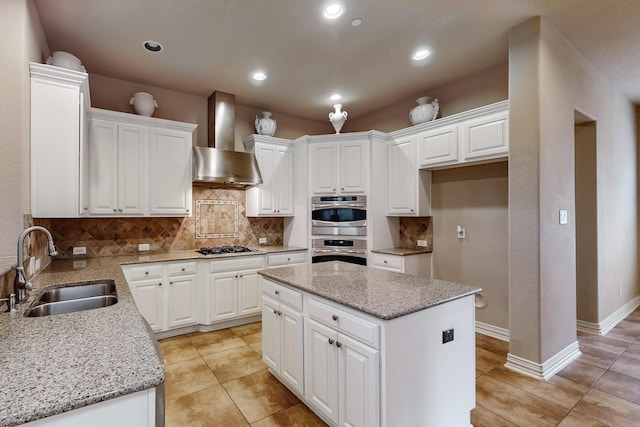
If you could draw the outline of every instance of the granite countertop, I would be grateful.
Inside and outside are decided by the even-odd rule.
[[[157,254],[59,260],[55,260],[33,279],[34,290],[28,300],[11,313],[0,312],[0,365],[3,369],[0,381],[0,426],[14,426],[110,399],[155,387],[164,382],[164,366],[154,347],[155,338],[150,336],[143,318],[138,311],[121,268],[122,264],[193,259],[207,259],[266,254],[275,252],[307,250],[303,248],[279,246],[260,248],[258,252],[204,256],[192,250]],[[67,314],[29,318],[24,313],[36,297],[47,288],[63,283],[108,279],[115,281],[119,303],[108,307]]]
[[[411,249],[403,248],[394,248],[376,249],[371,251],[372,253],[389,254],[387,255],[405,256],[419,254],[427,253],[431,253],[433,252],[425,247],[416,247]]]
[[[481,288],[462,284],[404,274],[337,261],[319,263],[265,270],[260,270],[258,274],[293,287],[305,291],[385,320],[389,320],[480,292]]]

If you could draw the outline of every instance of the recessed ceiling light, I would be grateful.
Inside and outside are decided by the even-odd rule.
[[[345,11],[344,7],[341,4],[337,3],[333,3],[326,7],[324,11],[324,16],[328,19],[335,19],[343,15]]]
[[[362,23],[362,19],[358,18],[356,18],[351,21],[351,26],[356,27],[360,26]]]
[[[143,44],[144,48],[152,52],[159,52],[163,50],[163,48],[161,44],[155,41],[149,40],[150,41],[145,41]]]
[[[421,49],[414,52],[411,58],[414,60],[419,61],[417,60],[422,60],[428,57],[431,53],[429,50],[425,49]]]
[[[267,75],[265,73],[261,72],[255,72],[252,77],[253,77],[254,80],[261,81],[265,80],[267,77]]]
[[[330,100],[333,101],[338,101],[342,99],[342,96],[339,94],[333,94],[330,96]]]

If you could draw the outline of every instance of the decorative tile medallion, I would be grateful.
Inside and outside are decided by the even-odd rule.
[[[196,238],[213,238],[238,237],[238,201],[222,200],[196,200]]]

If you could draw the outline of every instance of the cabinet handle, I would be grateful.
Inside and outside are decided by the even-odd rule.
[[[291,261],[291,258],[287,258],[287,261]]]
[[[173,282],[169,282],[170,285],[173,285],[175,283]]]
[[[185,270],[184,266],[182,269],[181,267],[181,271],[184,272]]]
[[[120,207],[119,212],[123,212],[123,209],[121,208]]]
[[[149,275],[149,272],[147,271],[145,271],[145,275]]]
[[[334,344],[334,340],[330,338],[329,337],[328,342],[331,346],[332,345]]]
[[[275,309],[273,309],[273,313],[277,315],[278,313],[279,312]]]
[[[115,208],[114,207],[113,212],[117,212],[117,209]]]
[[[341,188],[341,191],[344,191],[344,188]]]
[[[280,291],[279,290],[275,290],[275,295],[279,295],[280,293]]]
[[[385,263],[383,264],[387,264],[387,260],[382,261]]]
[[[414,209],[410,209],[411,212],[414,212]]]
[[[342,346],[342,343],[338,341],[336,343],[336,347],[339,348],[343,347]]]
[[[280,316],[283,314],[281,313],[283,312],[279,311],[276,313]]]
[[[243,276],[244,275],[240,274],[239,277],[242,278]]]
[[[162,286],[162,283],[159,283],[158,286]]]
[[[332,318],[334,321],[338,321],[339,317],[338,316],[334,314],[333,316],[332,314]]]
[[[188,213],[191,211],[188,209],[186,209],[186,212]]]

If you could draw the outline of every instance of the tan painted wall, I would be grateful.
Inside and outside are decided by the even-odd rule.
[[[506,162],[490,164],[464,167],[432,172],[433,253],[432,260],[434,278],[469,284],[483,288],[482,294],[488,298],[488,308],[476,311],[476,320],[508,330],[508,166]],[[458,239],[456,230],[457,224],[466,228],[466,239]]]
[[[440,107],[438,118],[447,116],[508,99],[508,64],[504,64],[473,75],[450,84],[424,90],[416,90],[416,95],[354,120],[347,120],[342,131],[347,132],[367,131],[373,129],[385,132],[389,132],[410,126],[409,113],[412,108],[417,105],[416,99],[421,96],[428,96],[432,99],[438,98]],[[344,109],[348,111],[348,105]]]
[[[543,363],[576,341],[576,281],[574,151],[574,109],[597,120],[598,231],[598,281],[599,285],[598,319],[602,320],[638,294],[637,253],[637,176],[634,106],[619,93],[601,73],[597,70],[545,21],[537,18],[514,29],[510,35],[510,60],[509,87],[510,109],[509,216],[510,274],[510,353],[536,363]],[[559,225],[558,213],[561,208],[569,210],[569,225]],[[622,285],[622,296],[618,296],[617,287]]]
[[[0,26],[2,33],[0,40],[0,94],[0,153],[0,170],[2,174],[0,181],[0,232],[0,257],[15,257],[15,246],[17,237],[23,228],[23,215],[29,212],[30,207],[29,174],[29,91],[30,83],[28,62],[33,61],[40,62],[49,53],[32,0],[5,0],[2,4],[2,13],[0,13]]]
[[[136,113],[128,101],[135,92],[147,92],[153,95],[159,105],[154,113],[154,117],[198,124],[195,139],[196,145],[207,146],[207,117],[208,99],[204,97],[166,89],[94,74],[90,74],[90,86],[92,106],[104,109],[132,113]],[[274,136],[290,139],[294,139],[302,135],[328,132],[330,125],[319,122],[273,112],[272,118],[276,119],[278,127]],[[236,124],[235,128],[236,150],[243,150],[242,138],[255,133],[254,121],[256,115],[261,115],[263,110],[237,104],[236,109]]]

